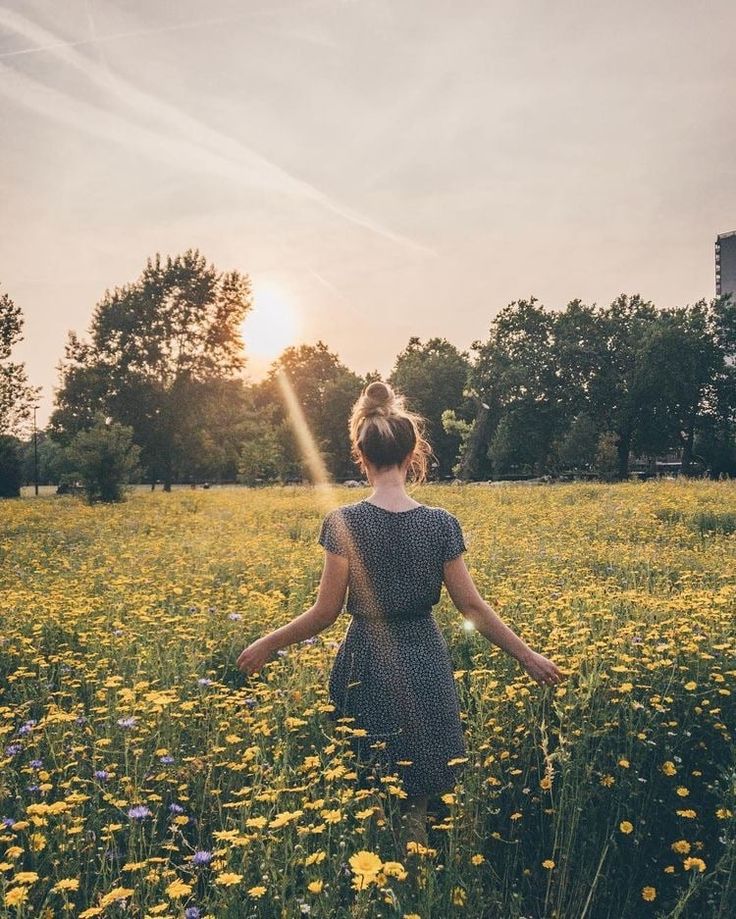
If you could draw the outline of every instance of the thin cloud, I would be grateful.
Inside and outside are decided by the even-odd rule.
[[[58,37],[23,16],[5,8],[0,8],[0,24],[31,41],[42,43],[57,57],[80,72],[93,84],[116,95],[134,114],[151,116],[159,126],[166,125],[186,138],[191,164],[202,158],[194,154],[198,148],[211,169],[214,162],[219,163],[222,176],[232,178],[235,171],[238,183],[243,184],[244,175],[239,174],[244,168],[249,177],[246,184],[310,200],[354,224],[403,246],[432,255],[434,251],[377,223],[364,215],[334,200],[312,185],[295,177],[239,141],[212,128],[169,103],[150,95],[76,51],[73,45],[57,41]],[[106,136],[120,141],[119,122],[129,124],[133,135],[139,144],[146,137],[156,141],[156,146],[176,150],[174,163],[181,157],[180,140],[137,125],[129,120],[108,114]],[[29,81],[26,93],[17,98],[21,103],[32,97],[37,110],[55,118],[55,113],[38,104],[40,83]],[[102,111],[58,92],[65,107],[61,118],[72,117],[65,123],[76,123],[70,106],[74,101],[93,110],[99,116]],[[100,133],[97,125],[83,125],[84,130]],[[10,70],[2,64],[5,73]]]

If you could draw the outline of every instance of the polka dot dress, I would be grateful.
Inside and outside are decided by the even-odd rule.
[[[337,652],[329,679],[330,698],[335,707],[332,719],[353,718],[345,723],[366,733],[350,740],[361,767],[374,768],[379,775],[398,774],[408,795],[437,794],[450,790],[457,781],[467,754],[450,651],[431,610],[440,599],[444,562],[467,550],[458,518],[442,508],[420,505],[407,511],[389,511],[365,500],[334,509],[323,519],[318,541],[324,548],[350,559],[347,610],[353,617]]]

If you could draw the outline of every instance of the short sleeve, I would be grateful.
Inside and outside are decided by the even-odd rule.
[[[467,550],[461,526],[457,518],[452,514],[448,512],[446,518],[446,525],[447,531],[445,537],[443,561],[448,561],[458,556]]]
[[[327,550],[334,553],[345,556],[349,556],[348,547],[348,542],[345,522],[343,518],[336,513],[336,511],[332,511],[323,518],[317,542]]]

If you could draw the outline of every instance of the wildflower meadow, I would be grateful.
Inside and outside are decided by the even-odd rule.
[[[325,505],[311,487],[183,489],[167,494],[136,491],[121,505],[89,506],[76,497],[24,498],[0,503],[0,917],[157,917],[163,919],[320,917],[619,919],[626,917],[733,917],[736,900],[736,483],[681,480],[612,484],[421,486],[411,492],[421,502],[445,507],[460,518],[469,548],[465,559],[481,593],[518,634],[568,674],[561,686],[541,688],[513,660],[466,625],[445,591],[435,612],[452,654],[470,756],[460,784],[432,803],[428,846],[398,852],[393,833],[403,792],[399,776],[384,776],[371,788],[359,788],[350,745],[351,723],[331,721],[326,679],[349,616],[319,635],[285,650],[250,678],[236,670],[236,657],[250,641],[308,609],[316,597],[324,553],[316,540]],[[367,490],[336,487],[330,498],[339,505],[367,497]]]

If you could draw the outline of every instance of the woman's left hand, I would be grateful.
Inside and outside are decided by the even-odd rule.
[[[271,655],[272,651],[268,645],[264,638],[259,638],[242,651],[237,660],[237,668],[251,676],[254,672],[260,671]]]

